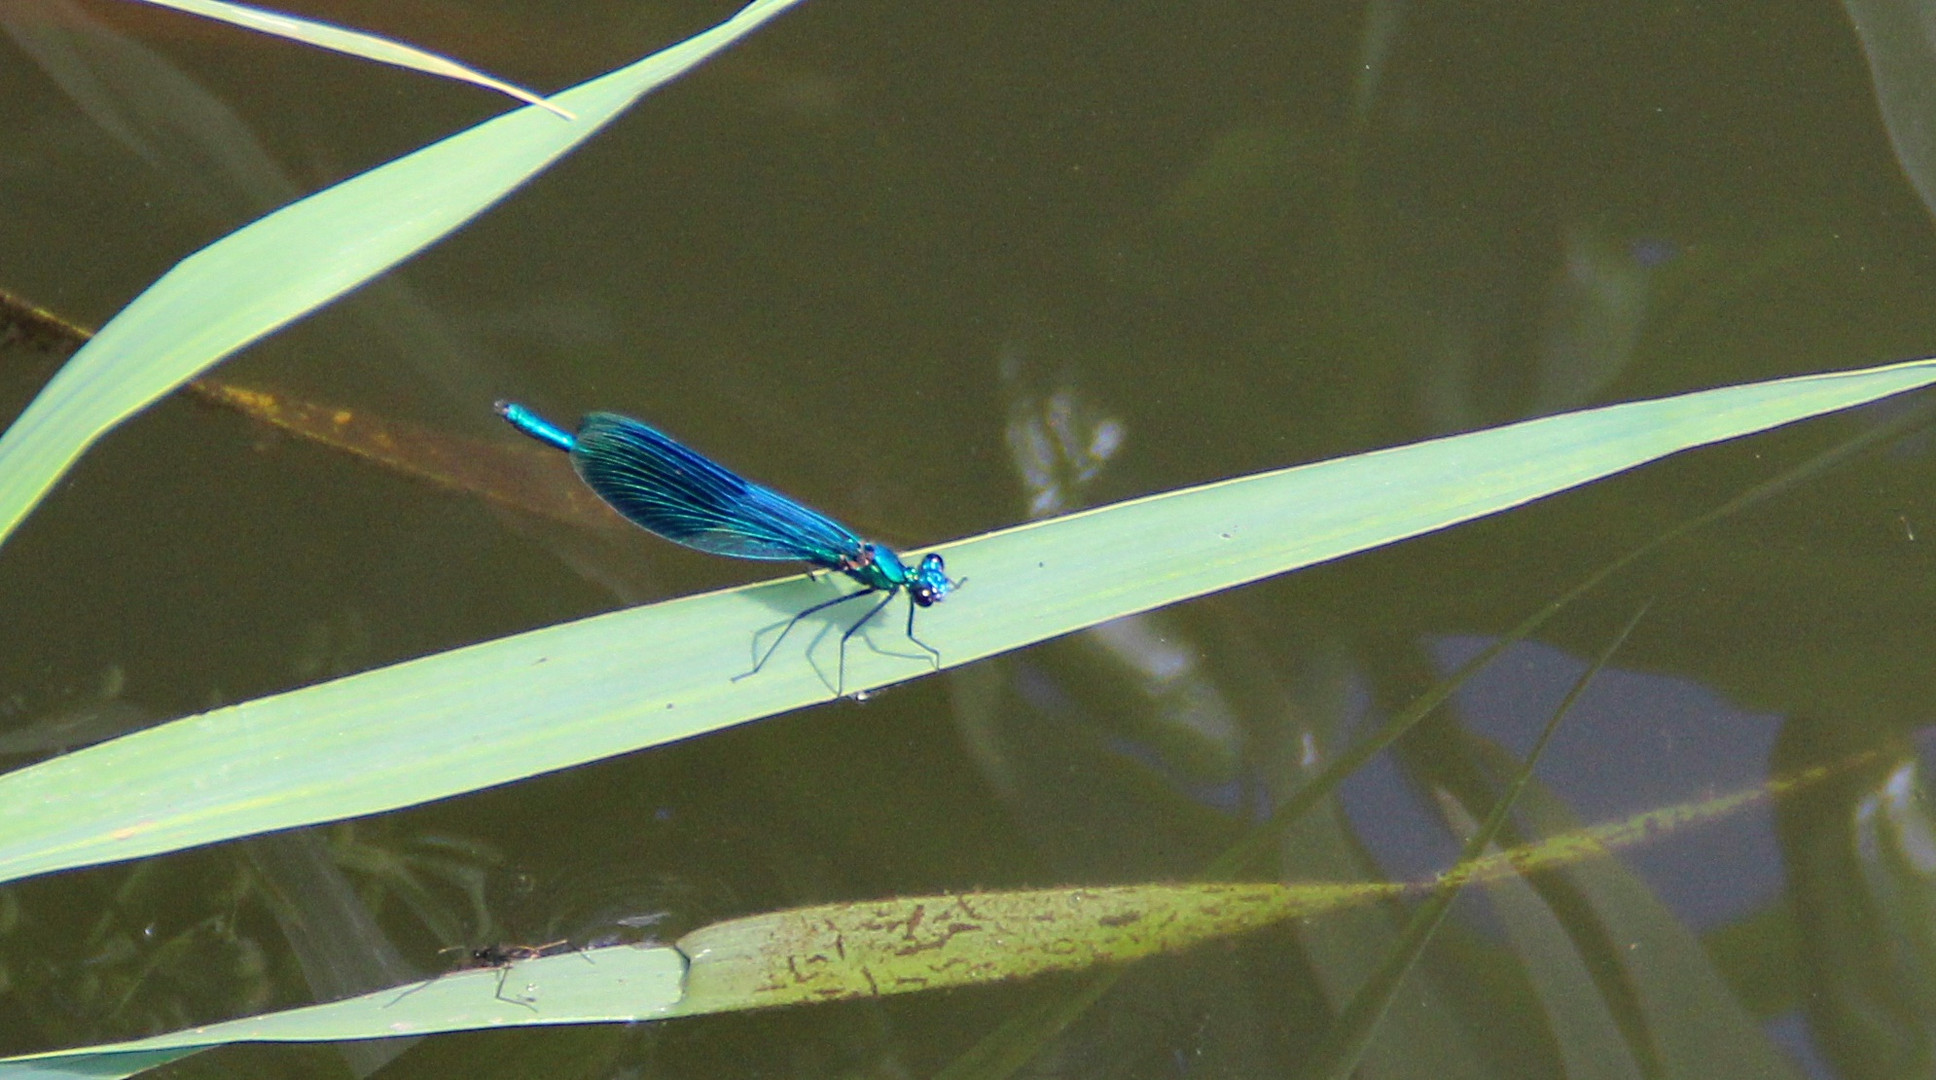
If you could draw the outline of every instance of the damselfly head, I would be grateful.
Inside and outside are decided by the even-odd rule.
[[[914,603],[922,607],[931,606],[946,598],[960,583],[946,576],[944,562],[940,555],[931,553],[923,557],[908,588],[909,594]]]

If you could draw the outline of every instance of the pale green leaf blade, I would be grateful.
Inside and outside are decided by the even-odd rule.
[[[630,1022],[668,1015],[682,996],[687,961],[676,948],[621,945],[518,961],[503,969],[483,968],[449,974],[409,988],[391,988],[338,1001],[218,1023],[123,1043],[20,1057],[0,1063],[0,1080],[122,1077],[204,1049],[239,1042],[328,1042],[522,1026]]]
[[[62,368],[0,439],[0,539],[9,534],[81,453],[108,429],[243,346],[339,297],[449,234],[580,143],[643,95],[693,67],[798,1],[758,0],[728,21],[673,47],[556,96],[580,117],[569,121],[531,106],[506,114],[276,211],[185,259],[120,312]]]
[[[442,56],[385,37],[304,18],[220,0],[142,0],[150,4],[192,14],[331,51],[485,87],[568,118],[575,117],[536,94]]]
[[[756,677],[735,680],[751,665],[753,634],[847,585],[826,577],[811,582],[798,578],[682,599],[538,630],[187,718],[0,776],[0,881],[124,859],[425,802],[692,736],[829,699],[838,622],[808,624]],[[950,568],[971,580],[945,603],[922,613],[919,631],[952,666],[1138,612],[1470,520],[1682,450],[1863,403],[1936,381],[1936,359],[1881,368],[1773,381],[1574,413],[1156,496],[947,545]],[[927,660],[903,641],[899,602],[849,649],[848,689],[878,686],[926,673]]]

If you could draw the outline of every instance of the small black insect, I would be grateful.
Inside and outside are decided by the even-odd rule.
[[[440,954],[458,952],[465,954],[455,967],[399,994],[392,1004],[448,975],[473,970],[496,970],[498,974],[494,995],[498,1000],[536,1009],[531,1000],[520,997],[505,997],[504,990],[509,974],[516,963],[564,953],[572,949],[568,939],[560,939],[543,945],[495,944],[481,947],[451,946],[440,950]]]

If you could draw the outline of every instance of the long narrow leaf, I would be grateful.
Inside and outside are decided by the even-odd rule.
[[[272,213],[184,260],[133,301],[72,357],[0,439],[0,538],[4,540],[67,468],[108,429],[243,346],[324,305],[446,236],[572,149],[646,93],[694,67],[798,0],[758,0],[718,27],[555,97],[580,116],[573,122],[531,106],[496,118]]]
[[[386,37],[285,14],[218,0],[144,0],[144,2],[207,18],[319,48],[485,87],[571,119],[573,115],[550,103],[538,95],[447,58]]]
[[[623,945],[518,962],[504,969],[487,968],[451,974],[407,990],[389,989],[344,1000],[187,1029],[131,1042],[25,1056],[0,1063],[0,1080],[125,1077],[209,1048],[239,1042],[324,1042],[394,1036],[398,1037],[523,1025],[629,1022],[667,1015],[680,1000],[687,961],[677,949],[667,946],[648,948]]]
[[[833,623],[808,623],[757,677],[734,680],[750,667],[753,636],[844,584],[826,578],[786,580],[683,599],[543,629],[187,718],[0,777],[0,880],[144,856],[266,831],[413,805],[719,729],[830,698]],[[949,564],[971,580],[945,604],[923,612],[919,631],[953,666],[1107,621],[1470,520],[1676,452],[1866,402],[1936,381],[1936,359],[1860,371],[1793,378],[1589,410],[1156,496],[948,545]],[[889,617],[849,650],[848,688],[875,687],[930,670],[901,640],[899,618]]]

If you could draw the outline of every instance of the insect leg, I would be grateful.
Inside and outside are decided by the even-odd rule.
[[[844,675],[846,650],[849,640],[863,627],[884,609],[898,590],[888,590],[886,595],[864,616],[853,624],[842,634],[839,644],[839,660],[836,692],[837,696],[844,696]]]
[[[814,605],[796,614],[788,621],[770,646],[759,657],[757,661],[749,671],[733,677],[734,682],[758,673],[775,652],[793,628],[804,619],[819,612],[876,591],[872,589],[864,589],[853,593],[849,593]]]
[[[918,609],[910,595],[906,633],[906,637],[915,644],[929,653],[937,671],[941,670],[941,655],[939,651],[916,637],[914,633],[914,626],[915,614]]]
[[[508,1003],[517,1004],[537,1012],[534,1002],[521,997],[504,997],[504,989],[506,981],[513,968],[513,962],[508,961],[498,967],[498,975],[495,995],[496,999]]]

